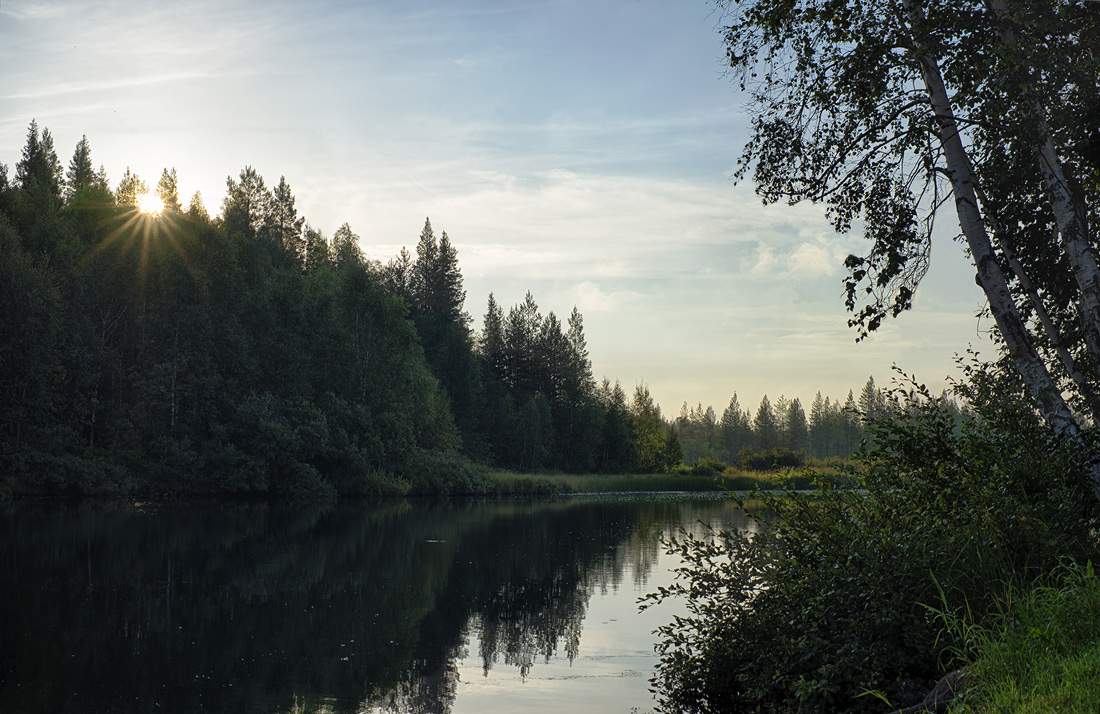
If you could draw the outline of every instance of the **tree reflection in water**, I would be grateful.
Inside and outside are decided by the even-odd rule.
[[[485,673],[500,662],[526,676],[532,667],[563,652],[570,662],[578,655],[585,612],[592,593],[617,588],[627,572],[644,581],[660,554],[655,531],[690,519],[690,506],[676,502],[572,501],[529,503],[415,503],[284,505],[257,504],[144,506],[137,504],[7,505],[0,514],[0,711],[43,712],[159,711],[176,712],[443,712],[451,710],[458,680],[456,665],[475,636]]]

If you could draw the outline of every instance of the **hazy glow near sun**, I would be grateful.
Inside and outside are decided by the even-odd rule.
[[[141,212],[152,215],[156,215],[160,214],[164,207],[163,202],[159,197],[152,193],[146,193],[138,196],[138,207]]]

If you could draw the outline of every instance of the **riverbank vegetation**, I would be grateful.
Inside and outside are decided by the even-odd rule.
[[[1100,581],[1092,563],[1082,564],[1068,561],[1042,583],[1029,590],[1008,590],[985,625],[975,625],[964,616],[947,616],[946,621],[961,645],[960,653],[969,664],[969,672],[974,684],[966,699],[965,711],[975,714],[1023,714],[1049,712],[1063,714],[1089,714],[1100,710],[1100,609]]]
[[[964,711],[1094,711],[1096,632],[1088,564],[1096,562],[1100,482],[1100,261],[1097,256],[1100,195],[1100,53],[1100,13],[1088,2],[992,2],[720,0],[719,7],[730,72],[744,92],[752,126],[735,178],[752,180],[765,203],[818,202],[839,234],[861,229],[868,247],[845,260],[844,299],[860,341],[913,307],[931,259],[934,232],[952,206],[975,280],[985,297],[999,359],[993,364],[968,364],[955,394],[971,413],[961,424],[942,400],[915,386],[904,395],[905,409],[881,417],[864,443],[858,474],[862,492],[823,487],[815,496],[761,494],[768,513],[754,534],[728,533],[670,544],[686,561],[679,586],[652,596],[686,595],[690,614],[664,628],[657,690],[665,712],[869,712],[915,704],[943,672],[970,665]],[[983,644],[975,650],[965,647],[972,632]]]
[[[523,487],[514,490],[511,484],[532,483],[549,492],[568,494],[622,492],[655,492],[668,491],[691,492],[747,492],[759,490],[815,490],[821,480],[840,487],[855,487],[859,482],[845,469],[839,469],[832,466],[808,466],[802,469],[776,468],[765,470],[743,470],[731,467],[715,472],[708,469],[694,469],[681,466],[668,473],[654,474],[546,474],[532,475],[509,472],[495,472],[492,477],[500,492],[522,492]]]
[[[1010,373],[977,369],[963,391],[976,416],[960,426],[936,397],[916,389],[905,395],[906,414],[881,420],[874,428],[875,444],[864,452],[856,472],[864,491],[836,488],[823,481],[815,494],[759,492],[764,508],[756,517],[761,527],[753,533],[721,533],[711,540],[687,538],[669,544],[685,561],[677,586],[650,596],[653,602],[671,595],[684,596],[691,614],[663,628],[657,689],[666,712],[766,711],[786,712],[882,711],[882,701],[861,694],[875,690],[900,707],[915,703],[944,672],[967,664],[958,630],[946,629],[931,607],[985,627],[1013,593],[1025,590],[1069,561],[1084,562],[1097,556],[1094,510],[1081,511],[1088,495],[1087,472],[1019,395]]]

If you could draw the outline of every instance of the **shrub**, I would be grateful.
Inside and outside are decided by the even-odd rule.
[[[396,471],[398,477],[408,484],[408,494],[413,495],[426,495],[441,496],[490,493],[493,489],[488,468],[473,462],[456,452],[421,449],[415,449],[405,460]]]
[[[691,469],[691,474],[699,476],[715,476],[724,473],[727,467],[726,464],[710,457],[702,457]]]
[[[784,448],[778,447],[759,452],[749,446],[742,448],[738,456],[740,469],[759,471],[771,470],[783,468],[800,468],[806,463],[804,454]]]
[[[949,666],[955,641],[941,634],[938,620],[923,603],[938,603],[937,581],[943,588],[949,610],[967,603],[980,620],[1006,588],[1050,571],[1064,554],[1082,556],[1089,547],[1088,523],[1079,510],[1081,472],[1032,412],[1011,399],[978,403],[979,417],[959,430],[945,407],[923,390],[908,394],[904,411],[873,426],[874,448],[861,454],[854,472],[867,492],[836,488],[821,479],[818,493],[755,494],[765,505],[756,515],[754,532],[722,532],[708,539],[683,536],[667,545],[684,560],[674,586],[649,596],[652,603],[671,595],[684,596],[689,614],[662,628],[656,689],[663,709],[670,712],[807,712],[870,711],[883,708],[881,701],[858,695],[869,690],[882,691],[898,705],[912,704],[898,696],[918,683],[930,684]]]

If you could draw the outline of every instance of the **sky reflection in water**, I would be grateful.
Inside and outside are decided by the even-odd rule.
[[[604,499],[537,503],[411,503],[300,505],[9,505],[0,510],[0,642],[0,711],[43,712],[451,712],[560,711],[581,712],[647,711],[653,706],[647,685],[655,660],[651,631],[674,615],[671,603],[638,614],[636,599],[669,581],[670,562],[657,543],[659,534],[699,521],[744,526],[744,516],[729,503],[669,500]]]

